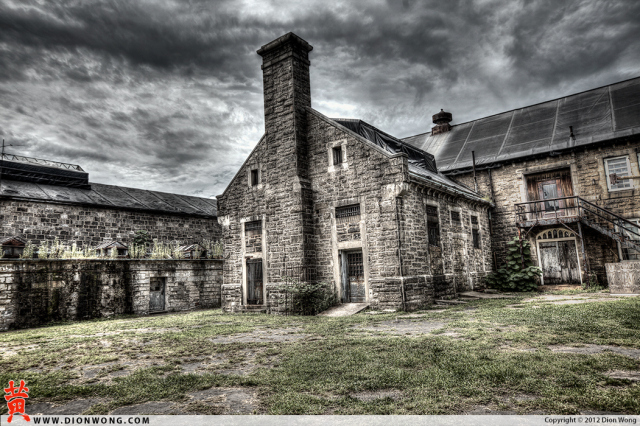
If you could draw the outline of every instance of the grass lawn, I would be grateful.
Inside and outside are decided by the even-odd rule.
[[[136,414],[180,413],[209,414],[236,413],[290,414],[459,414],[464,413],[571,414],[608,412],[640,415],[640,296],[582,303],[560,304],[528,294],[515,299],[479,300],[452,307],[437,307],[416,313],[363,313],[344,318],[271,316],[262,314],[229,315],[213,310],[145,317],[120,317],[113,319],[57,324],[49,327],[0,333],[0,384],[24,379],[31,391],[26,413],[103,414]],[[6,405],[1,404],[0,413],[6,413]],[[560,299],[575,295],[556,295]]]

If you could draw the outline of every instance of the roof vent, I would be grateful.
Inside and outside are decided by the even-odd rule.
[[[433,122],[435,125],[432,129],[432,135],[448,132],[451,128],[450,124],[449,124],[452,120],[452,114],[441,109],[440,112],[432,116]]]

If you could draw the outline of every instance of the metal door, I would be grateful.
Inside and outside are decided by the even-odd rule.
[[[362,251],[352,251],[348,252],[341,252],[341,263],[343,296],[342,298],[344,303],[362,303],[366,302],[365,285],[363,263],[363,256]]]
[[[247,304],[252,305],[263,305],[263,284],[262,263],[262,259],[248,259],[246,264],[247,266]]]
[[[149,310],[150,312],[165,311],[165,278],[158,277],[150,278],[150,287]]]

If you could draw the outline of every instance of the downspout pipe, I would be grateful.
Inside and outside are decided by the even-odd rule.
[[[403,268],[402,248],[401,233],[401,217],[400,210],[402,203],[402,197],[396,197],[396,211],[397,231],[398,253],[400,272],[401,295],[402,301],[403,310],[406,311],[406,296],[404,283]]]

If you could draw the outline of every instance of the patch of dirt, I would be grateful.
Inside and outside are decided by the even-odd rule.
[[[515,411],[509,410],[500,410],[494,406],[476,406],[471,409],[460,414],[469,415],[515,415],[519,414]]]
[[[566,295],[542,295],[523,300],[522,303],[547,303],[557,305],[575,304],[595,302],[602,302],[619,300],[624,296],[620,295],[615,295],[599,293],[582,293],[584,294]],[[634,296],[640,296],[639,294]],[[517,306],[516,304],[511,306]]]
[[[209,339],[211,342],[223,344],[232,343],[256,343],[285,342],[289,342],[301,340],[312,336],[300,333],[302,330],[298,328],[285,328],[283,329],[269,330],[261,329],[248,333],[242,333],[217,337]]]
[[[257,394],[253,391],[241,388],[211,388],[206,390],[194,392],[187,394],[188,400],[184,402],[160,401],[148,402],[129,406],[121,407],[112,411],[110,415],[159,415],[182,414],[252,414],[258,410],[258,401]]]
[[[632,381],[640,381],[640,371],[625,371],[617,370],[615,371],[609,372],[605,374],[607,377],[615,379],[622,379]]]
[[[380,391],[365,391],[356,393],[351,395],[352,397],[361,401],[368,402],[374,401],[380,399],[389,398],[393,400],[397,400],[401,398],[402,392],[398,390],[382,390]]]
[[[429,317],[431,314],[436,313],[446,312],[448,310],[444,309],[440,309],[436,310],[432,310],[424,312],[416,313],[412,313],[399,316],[397,317],[402,319],[407,318],[422,318]]]
[[[535,348],[521,348],[513,347],[509,345],[503,345],[499,347],[499,350],[506,352],[535,352],[538,350]]]
[[[154,401],[140,404],[117,408],[110,413],[112,415],[168,415],[187,414],[183,407],[173,402],[165,401]]]
[[[355,330],[362,330],[400,335],[419,335],[428,334],[436,330],[443,328],[446,324],[445,322],[434,322],[403,320],[398,319],[396,320],[384,321],[373,325],[356,327]]]
[[[94,398],[92,399],[81,399],[75,400],[61,404],[57,404],[48,402],[44,402],[29,404],[28,402],[26,408],[29,415],[79,415],[86,411],[94,405],[105,403],[108,401],[102,398]]]
[[[25,351],[34,350],[39,348],[39,345],[26,345],[24,346],[23,346],[0,347],[0,354],[4,357],[11,357],[16,355],[21,351]]]
[[[205,390],[191,393],[187,395],[194,401],[200,402],[221,407],[223,409],[221,414],[251,414],[258,410],[259,401],[256,392],[248,389],[238,388],[212,388]]]
[[[584,354],[597,354],[609,351],[636,359],[640,359],[640,349],[630,348],[625,348],[616,346],[588,344],[580,347],[574,347],[558,345],[556,346],[549,346],[549,349],[554,352]]]
[[[73,338],[88,338],[108,336],[124,334],[129,333],[141,334],[148,333],[156,333],[179,332],[184,331],[184,329],[173,327],[171,328],[146,328],[128,329],[124,329],[116,331],[108,332],[97,333],[92,335],[69,335],[64,337]],[[198,328],[202,326],[198,326]]]

